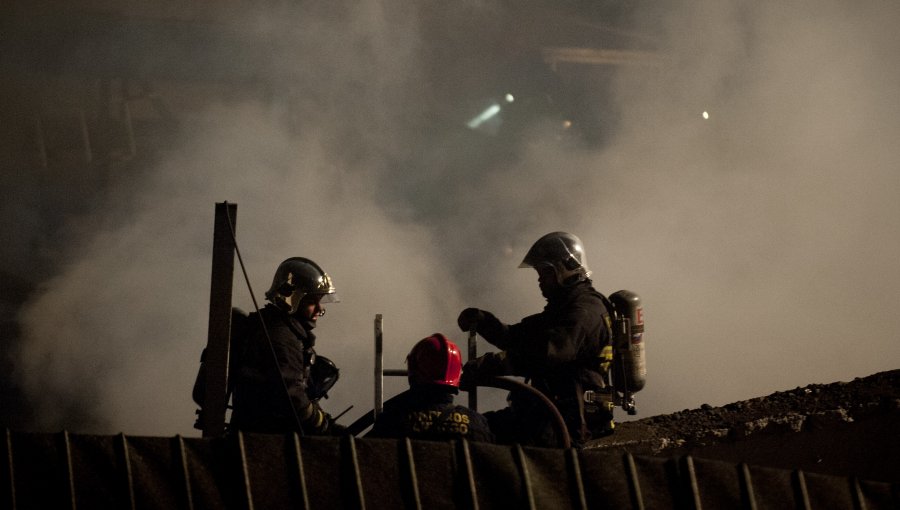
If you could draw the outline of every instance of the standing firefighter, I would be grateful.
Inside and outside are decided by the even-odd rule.
[[[503,375],[523,376],[533,386],[553,401],[565,421],[573,440],[576,444],[611,433],[614,427],[611,402],[586,402],[585,392],[607,392],[607,373],[612,357],[610,312],[605,305],[607,300],[593,288],[583,246],[579,238],[566,232],[553,232],[542,237],[531,247],[519,267],[537,270],[539,287],[547,302],[542,312],[525,318],[513,325],[504,324],[489,312],[475,308],[467,308],[458,316],[458,325],[464,332],[474,328],[478,334],[503,351],[484,355],[464,365],[461,388],[467,389],[492,376]],[[502,410],[485,413],[499,442],[552,446],[556,444],[548,412],[526,395],[514,392],[509,396],[510,406]]]
[[[271,287],[265,294],[269,304],[245,319],[246,331],[235,336],[233,378],[233,408],[231,428],[244,431],[268,433],[298,432],[302,434],[318,435],[335,433],[339,428],[331,417],[319,407],[317,389],[321,382],[314,380],[316,374],[321,373],[314,348],[316,338],[312,331],[325,311],[323,303],[338,301],[331,278],[314,261],[301,257],[293,257],[282,262],[276,270]],[[330,364],[322,357],[319,365]]]
[[[462,363],[458,347],[439,332],[417,342],[407,357],[409,390],[386,403],[385,408],[367,437],[409,437],[414,439],[447,440],[464,438],[473,441],[491,442],[493,436],[484,417],[471,409],[454,404],[454,395],[458,393],[458,388]]]

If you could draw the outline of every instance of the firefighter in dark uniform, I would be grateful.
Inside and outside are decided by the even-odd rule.
[[[323,435],[339,433],[341,429],[328,414],[321,409],[313,387],[317,384],[311,375],[321,372],[316,365],[317,357],[314,348],[316,337],[313,333],[317,321],[325,312],[324,303],[338,301],[332,281],[328,274],[312,260],[300,257],[286,259],[277,269],[271,287],[266,293],[268,304],[260,310],[263,325],[255,312],[246,318],[246,332],[235,339],[234,356],[233,406],[231,429],[264,433],[279,433],[296,432],[307,435]]]
[[[367,437],[408,438],[430,440],[448,440],[464,438],[471,441],[492,442],[493,437],[485,417],[466,407],[454,404],[454,397],[458,392],[461,364],[460,352],[457,345],[438,332],[416,343],[407,358],[409,390],[388,401]]]
[[[553,231],[535,242],[519,267],[529,267],[537,270],[540,289],[547,302],[543,311],[511,325],[503,323],[488,311],[468,307],[458,316],[458,325],[464,332],[474,327],[477,333],[502,351],[485,355],[470,361],[463,367],[463,389],[467,389],[491,376],[502,375],[520,376],[553,401],[565,421],[574,444],[579,445],[590,439],[610,434],[614,428],[611,399],[593,398],[609,392],[608,371],[612,356],[610,315],[604,304],[607,300],[593,288],[582,242],[573,234]],[[558,445],[551,426],[550,414],[532,398],[513,391],[508,408],[485,413],[499,442],[554,446]]]

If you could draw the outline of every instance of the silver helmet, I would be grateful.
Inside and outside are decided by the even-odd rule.
[[[299,257],[292,257],[282,262],[277,268],[270,288],[265,295],[269,301],[292,314],[296,312],[303,297],[307,295],[322,295],[322,302],[339,302],[336,290],[330,277],[322,268],[310,259]]]
[[[553,232],[543,236],[532,245],[519,267],[524,268],[552,267],[555,271],[558,282],[562,285],[568,285],[589,278],[592,273],[587,265],[583,244],[577,236],[566,232]]]

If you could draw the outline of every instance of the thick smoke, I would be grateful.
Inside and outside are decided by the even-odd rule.
[[[615,143],[601,156],[607,172],[585,189],[598,189],[610,172],[616,175],[597,203],[596,218],[620,217],[605,224],[603,241],[611,264],[604,272],[607,281],[642,292],[647,302],[650,383],[644,398],[645,409],[672,410],[705,402],[719,404],[815,382],[828,382],[898,368],[900,319],[892,311],[900,283],[898,223],[900,216],[897,135],[900,130],[897,52],[900,40],[894,27],[900,18],[898,6],[886,3],[806,2],[789,6],[771,2],[751,6],[704,2],[666,15],[669,62],[658,83],[646,86],[646,73],[621,76],[626,119]]]
[[[243,24],[249,33],[283,34],[262,66],[289,86],[261,92],[258,88],[187,114],[181,143],[144,175],[134,177],[78,221],[79,233],[58,270],[20,312],[23,333],[17,372],[45,428],[161,435],[192,432],[191,386],[206,337],[214,202],[238,203],[237,235],[257,299],[261,299],[277,263],[288,256],[305,255],[321,263],[334,278],[343,302],[330,305],[318,328],[318,351],[341,366],[342,378],[324,405],[334,414],[353,404],[348,420],[371,408],[372,322],[376,313],[385,314],[387,366],[402,368],[405,352],[418,339],[438,330],[463,343],[454,318],[464,305],[488,308],[510,323],[542,307],[533,272],[515,269],[531,242],[550,230],[570,230],[584,239],[597,288],[608,293],[626,287],[644,297],[649,384],[638,396],[639,417],[708,404],[721,404],[813,382],[832,382],[898,367],[900,321],[890,306],[900,298],[898,176],[900,123],[897,58],[899,10],[893,4],[834,2],[738,5],[709,1],[633,13],[657,39],[662,64],[602,69],[616,74],[613,86],[583,100],[613,106],[596,114],[620,119],[600,149],[551,135],[539,122],[505,159],[473,167],[479,144],[443,126],[427,71],[445,64],[430,62],[431,33],[419,23],[427,16],[447,19],[446,33],[467,30],[465,21],[496,10],[465,2],[458,12],[424,13],[369,1],[352,8],[254,17]],[[249,311],[253,304],[240,276],[235,276],[235,304]],[[505,76],[512,87],[531,76]]]

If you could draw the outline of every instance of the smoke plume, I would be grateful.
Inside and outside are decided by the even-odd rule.
[[[252,63],[263,82],[185,112],[176,144],[145,170],[104,191],[90,211],[68,218],[66,242],[54,255],[55,269],[21,309],[16,373],[44,429],[158,435],[195,433],[190,392],[207,331],[214,203],[238,203],[237,237],[257,300],[261,298],[279,261],[291,256],[309,256],[331,273],[343,302],[330,305],[317,330],[317,351],[338,363],[342,377],[324,405],[334,415],[352,405],[345,422],[372,408],[372,322],[376,313],[385,316],[386,367],[399,369],[412,343],[438,330],[464,345],[454,319],[463,306],[482,306],[510,323],[543,307],[534,272],[516,268],[532,242],[547,232],[565,229],[582,237],[598,291],[629,289],[641,295],[645,309],[648,383],[637,396],[639,417],[744,399],[815,382],[833,382],[898,367],[900,320],[892,307],[900,298],[900,148],[900,72],[898,65],[900,10],[894,3],[829,1],[794,3],[673,2],[630,12],[639,30],[654,37],[655,65],[604,66],[579,74],[564,65],[556,71],[563,81],[578,75],[582,116],[602,116],[603,140],[590,142],[559,130],[557,117],[539,116],[521,125],[516,138],[466,131],[469,98],[434,77],[470,85],[466,64],[502,61],[504,54],[485,56],[497,34],[474,33],[451,40],[475,40],[437,51],[438,38],[492,26],[480,21],[515,14],[516,9],[472,2],[401,8],[375,0],[348,7],[289,9],[245,17],[242,35],[273,40],[263,60]],[[548,66],[475,69],[498,97],[553,74]],[[235,277],[234,304],[248,311],[254,305],[239,273]],[[388,395],[403,388],[403,381],[389,381]],[[502,405],[502,395],[492,395],[486,404]]]

